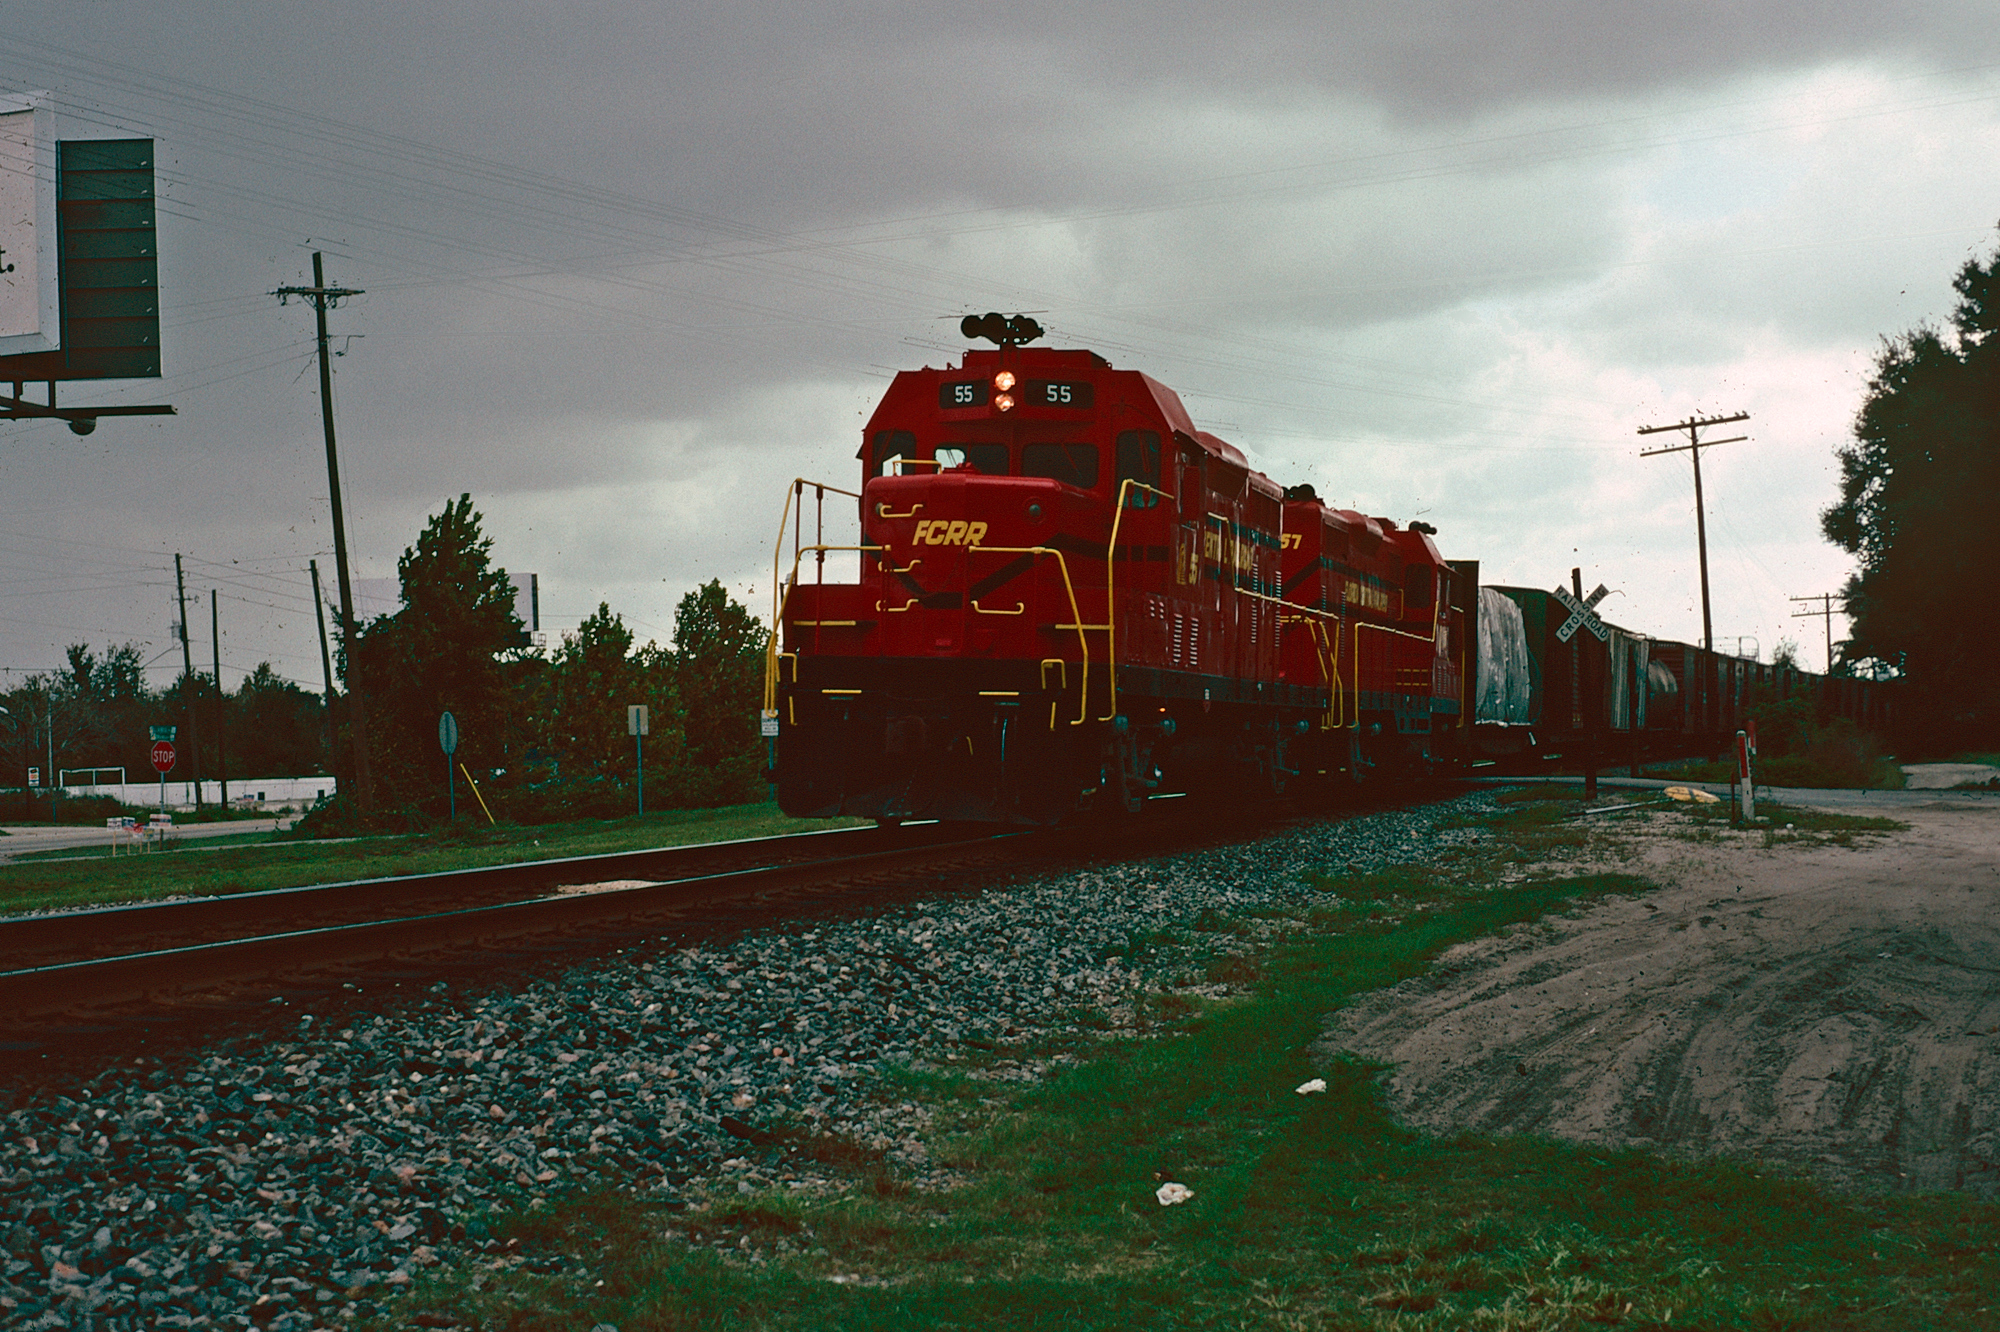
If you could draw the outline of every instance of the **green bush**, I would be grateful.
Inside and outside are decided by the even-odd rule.
[[[1884,756],[1880,742],[1849,719],[1816,717],[1810,696],[1801,691],[1781,699],[1761,685],[1754,691],[1748,712],[1756,727],[1759,755],[1755,768],[1758,782],[1774,786],[1822,789],[1900,789],[1905,782],[1899,767]],[[1707,777],[1711,780],[1732,780],[1734,769],[1733,761],[1724,775]]]
[[[392,806],[364,815],[351,797],[344,793],[318,800],[286,830],[276,834],[283,840],[310,840],[374,835],[428,832],[444,820],[422,808],[405,805]]]

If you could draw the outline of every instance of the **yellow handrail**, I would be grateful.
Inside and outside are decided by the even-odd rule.
[[[802,499],[803,489],[811,484],[820,500],[828,491],[862,501],[861,493],[824,483],[812,482],[796,476],[788,487],[774,547],[772,590],[773,608],[767,641],[764,704],[763,711],[768,714],[775,711],[776,703],[778,640],[782,625],[782,611],[796,577],[798,561],[803,552],[799,548],[798,533],[794,531],[795,554],[792,580],[781,580],[780,571],[787,526],[794,518],[793,501]],[[816,521],[816,526],[823,526],[823,517]],[[816,531],[816,536],[822,536],[824,531]]]
[[[1437,611],[1434,605],[1431,634],[1427,636],[1355,618],[1352,622],[1354,633],[1354,667],[1358,689],[1360,662],[1359,633],[1363,628],[1424,643],[1435,643],[1437,631]],[[1332,612],[1287,601],[1264,594],[1238,588],[1240,595],[1271,602],[1297,614],[1338,622],[1342,617]],[[1359,721],[1359,711],[1357,706],[1356,726]],[[1336,662],[1338,650],[1336,633]]]
[[[1339,634],[1329,637],[1321,620],[1313,617],[1327,614],[1310,607],[1296,607],[1304,614],[1295,614],[1288,619],[1290,623],[1302,625],[1308,630],[1323,677],[1329,684],[1330,700],[1326,715],[1322,722],[1322,729],[1342,729],[1345,725],[1345,687],[1339,673]],[[1280,614],[1280,627],[1287,623],[1287,617]]]
[[[1062,552],[1047,546],[1015,547],[969,546],[966,553],[1019,554],[1056,558],[1072,613],[1071,623],[1055,626],[1076,631],[1080,651],[1079,714],[1070,724],[1081,725],[1090,720],[1087,688],[1092,661],[1086,633],[1100,631],[1107,633],[1108,711],[1096,720],[1111,720],[1117,715],[1118,689],[1116,550],[1128,499],[1139,490],[1171,503],[1173,495],[1134,478],[1122,479],[1106,551],[1106,623],[1084,624],[1074,582]],[[828,492],[861,500],[859,492],[795,477],[788,490],[773,556],[773,615],[766,653],[765,711],[775,712],[779,655],[778,646],[785,608],[796,585],[804,554],[849,551],[882,555],[888,546],[807,544],[796,540],[789,577],[780,577],[786,524],[793,519],[793,501],[802,499],[804,486],[812,485],[822,498]],[[1340,669],[1342,615],[1233,585],[1235,594],[1271,604],[1307,622],[1332,695],[1327,715],[1334,730],[1359,723],[1359,710],[1351,723],[1346,716],[1346,688]],[[1360,633],[1363,628],[1417,642],[1436,643],[1441,599],[1434,595],[1429,636],[1353,617],[1354,665],[1358,687],[1360,663]],[[1236,522],[1231,516],[1211,512],[1204,514],[1228,535]],[[880,612],[906,612],[920,603],[913,597],[901,607],[877,606]],[[979,614],[1019,614],[1025,611],[991,611],[974,603],[971,608]],[[916,513],[921,504],[907,513],[888,516],[907,517]],[[1332,622],[1336,630],[1329,635],[1326,622]],[[933,460],[913,459],[904,462],[929,463]],[[916,560],[901,571],[916,568]]]
[[[1107,612],[1106,621],[1110,711],[1097,720],[1111,720],[1117,714],[1117,663],[1116,640],[1117,606],[1115,588],[1115,556],[1119,531],[1129,496],[1135,488],[1149,492],[1170,503],[1172,496],[1135,478],[1125,478],[1121,482],[1106,551],[1107,579]]]
[[[1077,634],[1082,662],[1079,697],[1079,716],[1070,724],[1079,726],[1088,720],[1088,684],[1090,657],[1085,630],[1107,627],[1084,625],[1066,559],[1061,551],[1045,546],[1023,547],[982,546],[966,547],[968,557],[974,554],[1023,554],[1055,557],[1072,611],[1072,623],[1057,628],[1074,628]]]

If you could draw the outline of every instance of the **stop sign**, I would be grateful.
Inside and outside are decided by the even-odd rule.
[[[154,744],[151,750],[151,760],[154,767],[161,773],[165,773],[173,767],[176,759],[176,751],[171,743],[161,741]]]

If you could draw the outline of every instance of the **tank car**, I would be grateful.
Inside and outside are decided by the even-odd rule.
[[[898,373],[864,428],[854,487],[795,480],[782,517],[765,704],[779,804],[789,814],[1054,824],[1094,812],[1132,812],[1154,795],[1195,791],[1278,792],[1300,781],[1326,787],[1417,771],[1463,747],[1469,707],[1467,612],[1476,595],[1476,568],[1455,569],[1440,556],[1428,529],[1327,506],[1307,487],[1284,488],[1250,467],[1241,451],[1196,426],[1171,388],[1087,350],[1028,346],[1041,331],[1027,318],[989,315],[964,326],[997,345],[967,351],[957,364]]]

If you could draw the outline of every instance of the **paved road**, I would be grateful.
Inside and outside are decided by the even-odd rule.
[[[1756,789],[1757,801],[1843,812],[1887,814],[1898,808],[1925,807],[1983,808],[2000,811],[2000,791],[1964,791],[1937,789],[1869,790],[1775,788],[1759,783]],[[1728,799],[1732,790],[1728,783],[1709,783],[1670,779],[1599,776],[1600,789],[1659,790],[1669,786],[1691,787]],[[1552,777],[1516,777],[1483,779],[1498,784],[1552,783],[1578,785],[1582,778],[1571,775]]]
[[[24,854],[59,849],[102,850],[110,845],[111,833],[101,826],[43,825],[7,825],[1,829],[8,835],[0,838],[0,863]],[[174,833],[184,844],[208,838],[251,832],[269,832],[290,820],[272,817],[268,818],[231,820],[224,822],[178,825]],[[121,843],[121,850],[130,845],[128,840]]]
[[[1903,771],[1909,786],[1914,789],[1948,789],[1964,783],[1986,783],[2000,778],[2000,767],[1986,764],[1960,763],[1903,764]]]

